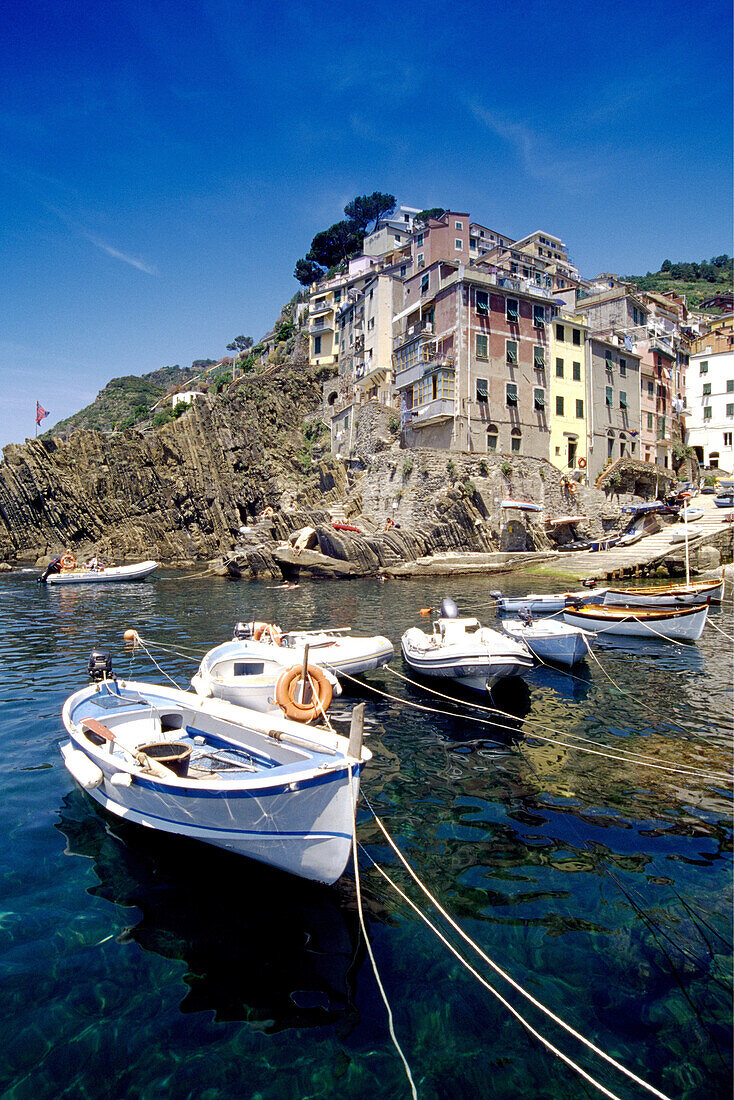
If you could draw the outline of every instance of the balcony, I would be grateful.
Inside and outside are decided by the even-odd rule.
[[[393,337],[393,348],[394,350],[405,344],[412,342],[423,333],[427,336],[432,336],[434,331],[434,326],[432,322],[422,318],[409,325],[408,328],[401,333]]]
[[[310,303],[309,306],[309,316],[315,317],[333,311],[334,307],[334,303],[332,301],[328,300],[322,304]]]
[[[332,322],[322,321],[320,322],[309,326],[309,335],[316,336],[333,331],[333,326]]]
[[[452,356],[438,356],[434,350],[430,350],[424,345],[423,349],[424,353],[423,357],[406,369],[396,372],[395,381],[397,390],[404,389],[418,381],[428,372],[435,370],[438,365],[443,369],[453,371],[454,367]]]
[[[405,414],[404,421],[404,427],[416,429],[439,423],[453,418],[454,414],[455,403],[452,398],[438,398],[420,406],[414,407]]]

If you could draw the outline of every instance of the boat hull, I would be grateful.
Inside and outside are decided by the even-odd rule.
[[[609,589],[604,596],[603,605],[608,606],[619,606],[653,608],[673,608],[700,605],[710,602],[722,602],[725,582],[723,580],[711,584],[681,585],[658,589]]]
[[[533,667],[532,657],[523,645],[511,639],[505,639],[495,631],[483,630],[483,637],[493,636],[491,643],[440,645],[430,645],[429,636],[414,628],[404,635],[401,642],[402,653],[406,663],[413,671],[423,676],[456,681],[473,690],[485,692],[489,690],[502,679],[521,675]]]
[[[708,603],[700,608],[695,606],[688,609],[672,609],[662,616],[646,617],[647,608],[631,608],[625,613],[626,609],[609,607],[610,615],[606,618],[602,608],[592,609],[566,609],[563,614],[565,623],[579,628],[593,631],[600,635],[611,634],[679,641],[696,641],[702,634],[708,614]],[[623,613],[614,615],[615,611]]]
[[[503,628],[512,638],[525,644],[532,654],[542,661],[565,665],[570,667],[584,659],[588,653],[589,645],[586,632],[572,627],[565,623],[552,623],[561,629],[551,632],[544,631],[542,624],[532,624],[528,627],[519,622],[503,623]]]
[[[579,592],[542,595],[532,594],[525,597],[496,597],[497,609],[503,613],[515,613],[528,608],[533,615],[541,615],[552,614],[562,610],[572,602],[584,604],[599,601],[606,594],[607,588],[596,588]]]
[[[89,570],[67,571],[49,574],[44,583],[51,585],[84,584],[95,583],[93,584],[129,581],[138,581],[143,580],[153,573],[159,566],[154,560],[133,565],[127,566],[110,567],[100,571]]]

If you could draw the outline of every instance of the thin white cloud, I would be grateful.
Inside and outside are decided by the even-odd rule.
[[[104,241],[83,230],[83,235],[96,247],[111,257],[119,260],[151,276],[157,276],[158,272],[155,267],[147,264],[135,257],[128,255],[109,245]]]

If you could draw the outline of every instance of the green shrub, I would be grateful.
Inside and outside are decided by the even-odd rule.
[[[158,428],[163,426],[171,421],[176,415],[172,409],[169,407],[157,411],[153,417],[152,422],[153,427]]]
[[[468,478],[464,480],[463,485],[465,491],[468,496],[474,496],[478,492],[476,484]]]
[[[405,478],[409,477],[414,465],[414,461],[412,456],[407,456],[403,463],[402,471]]]
[[[393,416],[389,419],[388,426],[389,430],[394,434],[400,430],[400,422],[398,418]]]
[[[485,459],[480,459],[478,467],[479,475],[483,477],[487,477],[489,473],[489,468]]]
[[[501,465],[500,469],[502,474],[506,477],[508,477],[512,474],[513,470],[512,463],[508,460],[504,460]]]
[[[446,463],[446,468],[449,480],[452,482],[454,481],[456,474],[456,466],[450,458]]]

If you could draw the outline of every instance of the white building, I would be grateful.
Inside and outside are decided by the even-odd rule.
[[[734,317],[728,316],[717,323],[708,334],[698,338],[693,345],[686,377],[687,382],[686,395],[687,414],[686,421],[686,441],[695,451],[700,463],[730,473],[734,471]]]
[[[172,395],[172,408],[174,408],[180,403],[184,402],[190,405],[197,398],[203,396],[202,391],[190,390],[187,391],[176,393]]]

